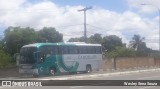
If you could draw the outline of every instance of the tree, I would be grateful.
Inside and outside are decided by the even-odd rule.
[[[111,36],[107,36],[103,37],[102,42],[103,47],[104,45],[105,50],[110,51],[116,50],[114,49],[117,47],[122,47],[123,46],[122,39],[115,35],[109,35]]]
[[[2,41],[0,39],[0,49],[2,49]]]
[[[144,39],[146,38],[139,36],[141,35],[134,35],[132,39],[132,42],[131,40],[129,45],[132,49],[133,48],[138,51],[148,48],[146,46],[146,43],[142,41],[146,40]]]
[[[28,44],[37,42],[36,41],[36,34],[33,28],[28,27],[24,28],[18,27],[10,27],[5,30],[5,34],[4,34],[5,36],[3,42],[4,40],[5,46],[5,50],[12,55],[17,52],[19,51],[22,46]]]
[[[132,57],[136,56],[136,54],[135,50],[131,48],[121,47],[116,47],[115,50],[111,51],[105,53],[105,56],[109,58],[123,57]]]
[[[122,39],[115,35],[106,36],[102,38],[101,36],[102,35],[97,33],[93,35],[88,38],[87,39],[87,43],[91,43],[96,44],[96,43],[98,44],[102,44],[103,47],[104,45],[105,50],[110,51],[114,50],[117,46],[121,46],[120,47],[126,46],[122,43]],[[84,37],[79,37],[81,38],[71,38],[70,37],[69,42],[84,42]]]
[[[95,33],[97,34],[95,34],[90,37],[89,37],[88,41],[90,42],[88,43],[96,43],[101,44],[102,43],[102,39],[101,34]]]
[[[85,40],[85,38],[84,37],[81,37],[77,38],[71,38],[67,41],[70,42],[84,42]],[[88,38],[87,39],[88,41]]]
[[[4,52],[2,48],[0,48],[0,68],[4,68],[12,64],[11,61],[11,56],[7,53]]]
[[[100,44],[102,43],[102,39],[101,34],[96,33],[96,34],[93,35],[88,38],[87,39],[87,43],[90,43],[97,44],[95,43]],[[84,42],[85,41],[84,37],[80,37],[78,38],[71,38],[67,41],[70,42]]]
[[[70,42],[79,42],[79,38],[71,38],[67,41]]]
[[[59,42],[63,42],[63,35],[57,31],[56,32],[55,28],[51,27],[44,27],[44,28],[37,32],[37,41],[40,42],[53,42],[51,43]]]
[[[145,56],[151,53],[152,50],[149,48],[147,48],[145,41],[144,43],[145,38],[140,36],[141,35],[134,35],[132,39],[132,41],[130,41],[129,47],[134,48],[137,52],[137,56]]]
[[[25,45],[33,43],[44,42],[62,42],[63,40],[63,35],[56,31],[55,28],[50,27],[46,28],[48,27],[45,27],[39,31],[35,31],[35,29],[28,27],[24,28],[18,27],[8,27],[5,31],[4,36],[5,34],[4,40],[3,38],[3,43],[5,43],[4,47],[7,52],[12,55],[18,52],[19,52],[20,48]]]

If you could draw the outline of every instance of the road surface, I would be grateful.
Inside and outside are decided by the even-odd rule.
[[[88,77],[87,79],[87,77],[79,79],[80,80],[160,80],[160,71],[150,71],[146,72],[142,72],[134,73],[123,74],[115,75],[106,76],[92,77]],[[94,85],[102,85],[98,83],[94,84],[94,83],[87,86],[50,86],[34,87],[23,87],[23,88],[23,89],[27,89],[31,88],[36,89],[45,89],[43,88],[48,89],[160,89],[160,86],[91,86]],[[0,87],[0,89],[21,89],[22,87],[4,87]],[[87,76],[89,75],[84,75]]]

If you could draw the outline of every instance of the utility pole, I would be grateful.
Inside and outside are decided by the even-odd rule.
[[[92,7],[86,7],[77,11],[80,11],[78,12],[83,11],[84,13],[84,39],[86,43],[87,41],[87,33],[86,20],[86,11],[90,9],[92,9]]]

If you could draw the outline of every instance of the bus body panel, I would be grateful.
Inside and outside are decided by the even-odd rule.
[[[59,51],[57,53],[48,55],[46,51],[45,60],[43,60],[43,62],[38,63],[38,59],[39,61],[41,58],[41,57],[37,57],[37,59],[33,58],[31,58],[35,60],[34,61],[34,63],[30,64],[20,64],[19,71],[19,73],[28,73],[41,75],[46,74],[50,74],[50,68],[55,68],[57,73],[57,74],[67,72],[71,72],[86,71],[86,66],[89,65],[90,65],[92,70],[98,70],[102,68],[102,54],[101,52],[95,53],[85,53],[79,52],[75,53],[71,53],[68,51],[72,51],[77,47],[79,47],[83,49],[82,51],[83,51],[87,50],[87,46],[88,47],[92,48],[91,47],[95,49],[95,51],[101,49],[99,48],[94,48],[97,47],[101,47],[101,45],[93,44],[74,44],[56,43],[39,43],[35,44],[32,44],[23,46],[22,48],[36,47],[38,51],[32,52],[32,56],[36,54],[33,53],[43,53],[41,49],[42,48],[45,52],[49,46],[48,50],[53,51],[53,52],[57,50]],[[63,52],[65,48],[63,48],[63,46],[67,47],[68,53],[65,53],[61,52],[63,49]],[[56,47],[57,48],[53,50],[51,49],[55,47]],[[89,48],[89,51],[92,51],[92,49],[90,50]],[[47,47],[46,48],[44,48],[42,47]],[[37,62],[35,62],[36,59]],[[53,45],[54,47],[52,47]],[[40,54],[38,55],[40,56]],[[24,68],[25,67],[27,68]]]
[[[91,65],[92,69],[93,70],[97,70],[101,68],[101,66],[100,66],[102,61],[101,58],[102,60],[102,55],[100,54],[74,54],[70,55],[63,55],[63,59],[66,65],[69,66],[74,66],[76,62],[79,64],[79,65],[76,71],[85,71],[86,70],[86,66],[87,64]]]

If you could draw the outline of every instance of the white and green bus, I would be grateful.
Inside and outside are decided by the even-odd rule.
[[[100,44],[95,44],[77,43],[34,43],[36,44],[31,44],[23,46],[20,51],[19,57],[16,58],[18,58],[17,63],[19,63],[19,73],[27,73],[35,75],[42,75],[46,74],[51,75],[58,75],[58,74],[67,72],[68,73],[74,73],[84,71],[89,73],[90,72],[93,70],[100,70],[102,67],[102,48]]]

